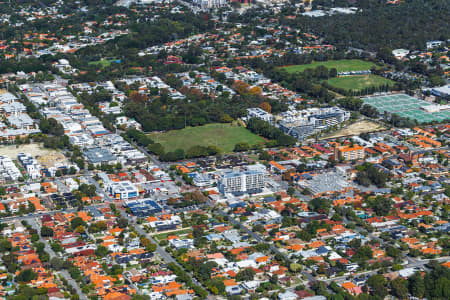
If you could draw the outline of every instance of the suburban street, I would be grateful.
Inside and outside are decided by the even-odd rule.
[[[167,263],[173,263],[177,265],[179,267],[184,270],[183,266],[182,266],[168,253],[160,246],[159,246],[158,242],[154,240],[152,236],[147,233],[142,227],[134,222],[134,220],[129,218],[129,217],[124,210],[120,209],[119,210],[119,211],[122,217],[128,219],[128,220],[132,220],[134,228],[139,235],[144,236],[149,239],[152,243],[156,245],[156,249],[155,252]],[[191,279],[193,283],[199,286],[201,286],[207,290],[198,280],[194,277],[190,273],[186,272]]]
[[[45,251],[50,255],[50,259],[56,257],[58,257],[54,251],[52,249],[49,244],[47,240],[43,239],[40,234],[40,228],[36,222],[37,221],[33,218],[27,220],[33,228],[37,230],[39,235],[39,241],[45,244]],[[64,269],[62,269],[58,271],[76,291],[82,300],[88,300],[88,299],[81,290],[78,284],[75,280],[73,280],[69,273]]]
[[[253,238],[259,242],[261,243],[268,244],[268,243],[257,234],[243,225],[243,224],[231,217],[225,212],[222,210],[217,208],[217,211],[220,215],[228,217],[230,222],[234,225],[238,225],[248,234]],[[290,263],[291,261],[289,257],[288,257],[283,253],[278,250],[273,244],[269,244],[270,246],[270,250],[275,254],[281,255],[284,258],[286,262]],[[304,271],[302,271],[302,275],[306,276],[308,280],[313,282],[317,280],[309,273]]]

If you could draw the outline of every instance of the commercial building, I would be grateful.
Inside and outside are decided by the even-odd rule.
[[[138,195],[138,190],[134,184],[129,181],[122,181],[118,182],[111,182],[107,187],[108,192],[116,199],[119,200],[124,200],[136,198]]]
[[[88,163],[95,165],[95,166],[103,164],[113,164],[117,163],[117,158],[108,150],[104,148],[97,147],[95,148],[86,149],[83,153]]]
[[[440,87],[435,87],[430,89],[431,94],[440,97],[446,97],[450,96],[450,84]]]
[[[214,182],[214,178],[213,174],[194,173],[190,173],[193,174],[193,182],[195,186],[202,187],[209,186]]]
[[[227,6],[228,2],[225,0],[193,0],[192,3],[202,9],[207,9],[224,7]]]
[[[351,146],[346,146],[336,147],[335,150],[335,157],[338,158],[342,157],[345,160],[354,160],[363,159],[365,158],[365,154],[364,147],[359,145],[355,145]]]
[[[125,201],[123,205],[128,208],[129,208],[133,215],[139,217],[146,217],[151,215],[154,214],[162,212],[162,207],[154,201],[147,198],[145,199],[141,199],[130,201]]]
[[[308,189],[314,197],[329,193],[340,192],[345,192],[353,187],[351,182],[344,176],[339,172],[333,172],[324,173],[312,174],[312,176],[299,180],[296,184],[304,189]]]
[[[228,172],[222,175],[218,185],[220,192],[224,194],[229,193],[235,195],[250,194],[257,193],[262,191],[265,185],[265,173],[261,171],[251,170],[252,171],[234,172]]]

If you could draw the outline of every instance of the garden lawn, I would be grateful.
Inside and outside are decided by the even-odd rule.
[[[372,86],[376,87],[387,84],[390,86],[394,86],[394,81],[385,78],[380,76],[374,75],[355,75],[351,76],[345,76],[332,78],[326,81],[331,87],[341,88],[347,90],[351,90],[358,91]]]
[[[329,69],[336,68],[337,72],[360,71],[370,70],[372,67],[376,67],[376,64],[366,61],[357,59],[347,60],[344,59],[340,60],[335,60],[319,62],[313,62],[309,64],[301,65],[296,65],[281,67],[290,73],[301,72],[308,68],[315,68],[319,66],[324,66]]]
[[[177,149],[184,149],[185,151],[194,146],[204,146],[206,147],[212,145],[219,147],[223,152],[228,153],[232,152],[237,143],[245,142],[251,145],[259,144],[264,142],[263,138],[250,132],[246,128],[230,124],[226,124],[214,123],[196,127],[189,127],[179,130],[174,130],[162,133],[153,133],[149,136],[157,143],[161,143],[163,146],[166,152],[173,151]]]

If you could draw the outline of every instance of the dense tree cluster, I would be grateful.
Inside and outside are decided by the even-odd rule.
[[[331,206],[331,203],[329,199],[323,198],[313,198],[308,204],[309,208],[313,210],[314,211],[322,213],[328,213],[329,210]]]
[[[352,97],[346,97],[338,99],[338,101],[339,105],[346,109],[355,111],[359,111],[362,106],[363,102],[361,99]]]
[[[443,0],[414,0],[404,2],[399,5],[391,5],[376,1],[364,1],[371,9],[363,9],[355,14],[340,14],[315,18],[303,17],[283,20],[286,24],[304,29],[324,37],[326,42],[344,48],[349,46],[376,51],[383,47],[388,43],[391,48],[424,49],[427,41],[434,40],[446,40],[450,37],[448,29],[448,21],[450,17],[450,2]]]
[[[264,100],[252,95],[246,96],[242,96],[236,95],[230,98],[223,95],[213,99],[206,95],[195,97],[190,93],[185,100],[175,100],[170,98],[166,93],[162,93],[159,97],[147,102],[138,101],[131,99],[125,104],[124,109],[126,115],[137,120],[141,123],[144,131],[162,131],[176,129],[181,129],[187,126],[199,126],[211,123],[228,123],[235,119],[244,116],[246,108],[251,107],[256,107]]]
[[[132,141],[136,142],[139,146],[148,147],[149,145],[154,143],[154,142],[149,136],[142,132],[134,128],[128,128],[126,132],[126,137],[130,138]]]
[[[56,136],[60,136],[64,135],[64,129],[62,125],[57,122],[54,118],[51,118],[47,119],[42,119],[39,124],[39,127],[43,134],[50,134]]]
[[[194,284],[188,274],[180,267],[176,264],[172,262],[167,265],[167,267],[177,276],[177,280],[179,280],[185,282],[188,286],[194,290],[197,295],[201,298],[205,298],[209,294],[202,288]]]
[[[257,119],[253,118],[248,121],[247,127],[250,131],[254,133],[262,136],[274,142],[268,142],[269,146],[291,146],[296,143],[296,139],[286,134],[281,130],[271,125],[267,122]]]
[[[396,114],[392,114],[391,116],[386,118],[386,121],[396,127],[407,127],[412,128],[418,125],[418,124],[417,120],[414,120],[409,118],[401,117]]]
[[[199,191],[194,191],[196,192],[189,192],[184,194],[182,199],[179,202],[178,200],[174,198],[170,198],[167,200],[167,204],[172,205],[173,205],[178,208],[180,207],[184,207],[201,204],[206,202],[207,198],[204,194]]]
[[[386,174],[379,170],[373,165],[369,163],[364,163],[364,164],[356,167],[359,172],[357,177],[356,180],[359,184],[364,186],[368,186],[371,184],[373,184],[379,187],[384,187],[388,176]]]

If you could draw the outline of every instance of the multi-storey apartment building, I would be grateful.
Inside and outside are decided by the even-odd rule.
[[[337,158],[341,158],[345,160],[353,160],[364,159],[365,157],[365,151],[363,146],[358,145],[355,145],[351,146],[346,146],[336,147],[335,150],[335,157]]]
[[[229,172],[225,173],[219,181],[218,185],[220,192],[224,194],[229,193],[236,195],[246,194],[251,194],[261,192],[264,187],[265,181],[265,176],[264,172],[251,170],[252,171],[234,172]]]

